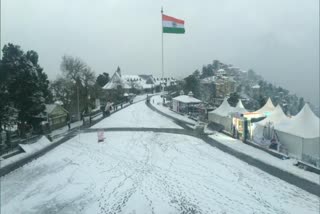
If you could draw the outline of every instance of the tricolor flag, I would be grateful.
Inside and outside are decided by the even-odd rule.
[[[169,33],[180,34],[184,34],[185,32],[184,24],[184,20],[177,19],[173,17],[172,17],[162,14],[162,21],[163,33]]]

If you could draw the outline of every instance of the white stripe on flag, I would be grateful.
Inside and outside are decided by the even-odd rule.
[[[178,28],[184,28],[184,25],[182,24],[170,21],[162,21],[162,25],[163,27]]]

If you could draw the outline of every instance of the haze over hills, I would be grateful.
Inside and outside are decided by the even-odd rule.
[[[182,86],[185,92],[192,91],[196,97],[213,105],[220,105],[221,101],[226,97],[230,97],[237,102],[238,99],[242,99],[246,105],[247,109],[255,110],[263,106],[267,99],[270,97],[275,105],[279,104],[287,114],[296,115],[302,108],[306,102],[303,98],[298,96],[287,88],[280,85],[275,85],[268,81],[251,69],[247,70],[244,70],[234,65],[222,62],[218,60],[213,60],[212,63],[203,66],[202,69],[197,70],[192,74],[185,78]],[[319,115],[319,109],[314,104],[309,103],[316,114]]]
[[[61,57],[66,54],[80,57],[85,61],[99,74],[104,72],[112,73],[119,64],[123,71],[128,74],[150,73],[159,77],[161,73],[161,34],[160,9],[163,5],[165,13],[185,20],[186,35],[164,35],[165,67],[166,76],[182,78],[190,74],[204,63],[216,59],[236,65],[246,70],[251,68],[270,82],[278,86],[282,86],[315,104],[319,104],[319,0],[313,0],[304,1],[298,0],[272,0],[266,1],[238,0],[220,1],[204,0],[200,4],[193,1],[177,1],[161,0],[132,2],[128,0],[92,1],[85,0],[77,1],[67,1],[63,0],[49,1],[31,0],[27,1],[11,0],[2,0],[1,23],[1,44],[13,43],[18,44],[28,50],[33,49],[39,53],[41,64],[51,80],[55,79],[60,72]]]

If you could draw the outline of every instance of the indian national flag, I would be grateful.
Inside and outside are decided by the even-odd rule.
[[[185,33],[184,22],[184,20],[177,19],[173,17],[162,14],[162,19],[163,33],[168,33],[183,34]]]

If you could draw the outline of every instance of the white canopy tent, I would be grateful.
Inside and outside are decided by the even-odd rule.
[[[312,163],[320,167],[320,146],[319,123],[319,118],[313,113],[308,104],[306,104],[302,109],[296,116],[289,120],[285,120],[282,122],[277,124],[275,127],[276,130],[281,143],[285,145],[288,150],[288,154],[292,156],[300,159],[307,162]]]
[[[229,98],[225,98],[221,105],[216,109],[208,113],[208,117],[209,121],[214,122],[220,124],[224,126],[225,130],[231,132],[232,124],[231,112],[232,113],[233,113],[235,109],[234,107],[230,106],[227,100]]]
[[[277,105],[273,111],[272,111],[270,115],[261,121],[257,123],[256,124],[256,125],[265,126],[267,123],[278,124],[285,121],[288,121],[289,119],[284,113],[280,105]]]
[[[285,132],[291,134],[299,136],[305,138],[312,138],[319,137],[319,118],[313,113],[308,104],[305,104],[305,105],[302,109],[296,116],[292,118],[290,123],[281,123],[277,126],[277,130]]]
[[[269,146],[274,135],[274,127],[278,124],[285,121],[285,122],[289,120],[289,119],[284,113],[280,105],[277,105],[275,109],[270,113],[270,115],[261,121],[254,123],[253,131],[253,135],[252,137],[254,142],[266,147]]]
[[[256,113],[260,113],[260,114],[268,116],[275,108],[275,107],[272,102],[270,98],[269,97],[266,103],[263,107],[256,111],[254,112]]]
[[[211,114],[215,114],[221,116],[228,116],[234,111],[234,107],[230,106],[230,105],[227,100],[229,98],[224,98],[224,99],[221,105],[216,109],[208,113]]]
[[[233,108],[233,112],[238,113],[243,113],[248,112],[244,107],[241,100],[239,99],[238,103],[237,103],[236,107]]]

